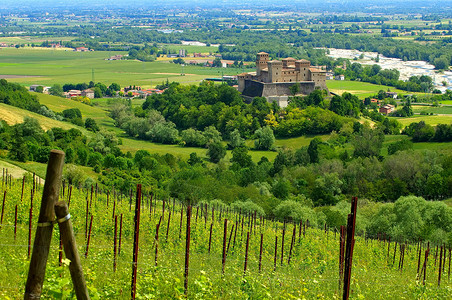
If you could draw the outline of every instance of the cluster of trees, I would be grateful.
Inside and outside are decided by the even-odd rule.
[[[0,103],[3,103],[17,107],[37,113],[40,110],[41,106],[37,97],[28,93],[27,89],[19,84],[15,83],[10,83],[4,79],[0,79]]]
[[[379,65],[365,66],[355,62],[353,63],[348,62],[347,69],[337,68],[335,70],[335,74],[344,74],[348,80],[356,80],[395,87],[404,90],[414,92],[430,92],[433,87],[433,81],[431,77],[424,75],[410,77],[408,81],[399,80],[400,72],[395,69],[382,69]]]
[[[305,97],[293,97],[288,108],[282,109],[275,103],[269,104],[265,98],[259,97],[254,98],[250,104],[246,104],[235,89],[225,84],[221,85],[205,82],[198,86],[183,86],[176,83],[170,83],[164,93],[148,96],[141,108],[136,108],[133,112],[124,106],[120,107],[112,115],[118,126],[123,128],[132,136],[148,140],[152,134],[146,134],[156,121],[163,124],[175,137],[178,129],[183,137],[198,136],[198,138],[184,139],[185,144],[203,146],[205,142],[200,133],[211,126],[220,133],[224,140],[230,140],[232,131],[237,130],[242,138],[255,138],[258,129],[268,126],[280,137],[292,137],[307,134],[322,134],[340,130],[344,123],[353,122],[352,117],[358,117],[362,103],[357,98],[346,92],[343,96],[335,96],[331,102],[326,101],[323,91],[317,90]],[[168,142],[175,143],[178,138],[170,138]],[[137,126],[138,123],[147,123],[141,126]]]
[[[115,135],[109,132],[100,132],[94,120],[88,118],[85,123],[88,129],[97,132],[96,136],[90,141],[84,136],[80,130],[76,129],[65,130],[60,128],[54,128],[44,131],[37,120],[29,117],[25,117],[24,122],[11,126],[4,121],[0,119],[0,148],[8,150],[8,158],[22,162],[31,161],[46,163],[51,149],[63,149],[66,153],[66,163],[74,163],[84,166],[99,167],[103,166],[103,160],[105,155],[110,154],[117,156],[124,156],[117,146],[119,141]],[[79,118],[76,112],[67,110],[64,116],[68,117]]]
[[[411,137],[414,142],[448,142],[452,141],[452,124],[439,124],[435,126],[430,125],[425,123],[424,120],[416,123],[412,123],[404,129],[404,133]]]
[[[101,98],[105,96],[115,96],[117,91],[118,93],[121,89],[120,85],[116,83],[113,83],[108,86],[102,83],[98,82],[99,83],[95,83],[92,81],[90,81],[89,84],[84,83],[72,84],[69,83],[62,86],[62,92],[58,94],[55,96],[62,96],[62,93],[63,92],[67,92],[71,90],[78,90],[82,91],[88,89],[93,89],[95,98]],[[60,88],[59,91],[61,91]]]
[[[334,134],[326,141],[315,137],[308,146],[297,149],[282,148],[273,162],[263,157],[255,163],[240,137],[233,139],[236,143],[229,164],[224,164],[224,151],[208,146],[208,156],[214,164],[206,164],[205,159],[194,153],[187,159],[177,158],[170,154],[160,155],[152,154],[145,150],[138,150],[134,156],[129,153],[125,154],[119,150],[120,140],[111,132],[98,132],[90,141],[76,129],[66,130],[55,128],[44,132],[35,119],[26,119],[24,123],[10,126],[0,121],[0,148],[7,149],[9,158],[20,161],[31,160],[46,162],[50,148],[65,150],[67,163],[92,167],[98,174],[97,182],[127,192],[134,184],[142,182],[161,195],[173,196],[194,203],[214,199],[235,207],[248,207],[270,217],[274,216],[281,219],[308,219],[314,224],[335,226],[344,224],[348,205],[344,202],[351,195],[377,202],[393,202],[403,196],[413,195],[434,200],[452,196],[452,155],[446,151],[412,151],[406,141],[397,142],[387,157],[381,157],[380,152],[384,138],[381,130],[347,123],[341,132]],[[362,228],[373,234],[385,232],[395,238],[410,237],[396,234],[392,216],[396,211],[390,211],[388,228],[381,228],[372,220],[376,217],[383,218],[386,214],[378,212],[378,204],[374,203],[369,215]],[[93,184],[94,178],[85,178],[75,166],[66,173],[67,180],[73,184]],[[347,140],[354,146],[352,151],[342,147],[341,140]],[[423,233],[422,238],[432,238],[429,234]]]

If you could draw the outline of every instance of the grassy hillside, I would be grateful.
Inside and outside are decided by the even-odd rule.
[[[18,123],[22,123],[25,117],[31,117],[37,119],[43,129],[46,130],[50,129],[54,127],[58,127],[68,130],[66,129],[76,128],[82,131],[86,135],[91,135],[93,134],[86,130],[85,129],[70,123],[51,119],[41,115],[12,106],[6,104],[0,103],[0,118],[6,121],[8,124],[13,125]]]

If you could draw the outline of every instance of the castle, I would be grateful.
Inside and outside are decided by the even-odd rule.
[[[256,72],[243,73],[238,75],[238,89],[245,97],[265,97],[270,101],[287,101],[288,96],[292,95],[291,86],[299,83],[299,93],[306,95],[310,93],[315,89],[327,89],[326,84],[326,71],[317,68],[311,67],[310,61],[306,60],[296,60],[293,58],[286,58],[281,61],[273,60],[269,62],[269,54],[264,52],[257,53],[256,64]]]

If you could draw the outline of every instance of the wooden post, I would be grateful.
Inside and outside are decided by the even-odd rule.
[[[139,246],[139,233],[140,221],[141,199],[141,184],[138,184],[137,187],[136,197],[135,214],[135,228],[134,235],[133,258],[132,272],[131,295],[131,299],[135,299],[136,295],[136,291],[137,269],[138,252]]]
[[[232,237],[232,235],[234,231],[235,224],[234,223],[231,229],[231,232],[230,233],[228,242],[227,246],[226,255],[228,254],[229,250]]]
[[[183,212],[184,211],[183,207],[181,207],[180,221],[179,232],[179,239],[181,239],[182,229]]]
[[[88,256],[89,246],[91,237],[91,233],[93,220],[93,215],[91,215],[90,223],[89,227],[89,231],[87,241],[86,247],[85,258],[89,257]]]
[[[84,276],[78,251],[72,225],[70,219],[68,208],[66,202],[60,201],[55,204],[55,212],[58,219],[58,224],[60,232],[61,239],[66,257],[66,258],[70,260],[69,268],[77,299],[90,299]]]
[[[171,210],[169,210],[168,221],[167,225],[166,238],[165,240],[167,243],[168,239],[169,232],[170,226],[171,214]]]
[[[275,236],[275,245],[274,260],[274,271],[276,270],[277,258],[277,250],[278,242],[278,238],[279,237]]]
[[[225,270],[226,256],[226,249],[227,231],[227,219],[224,219],[224,228],[223,243],[223,247],[222,264],[222,273],[223,275]],[[214,220],[213,218],[212,220]]]
[[[210,253],[211,249],[211,245],[212,235],[213,222],[212,222],[210,227],[209,242],[208,252]]]
[[[120,217],[120,226],[119,233],[118,250],[118,255],[122,254],[121,253],[121,249],[122,233],[122,226],[123,214],[121,214]]]
[[[281,243],[281,265],[283,265],[284,251],[284,246],[285,234],[286,226],[286,222],[284,221],[282,236]]]
[[[116,264],[117,248],[117,216],[115,216],[115,220],[114,235],[114,250],[113,255],[114,253],[113,267],[113,271],[116,272]]]
[[[0,225],[4,224],[3,223],[3,221],[4,213],[5,205],[7,190],[4,191],[3,201],[1,214]]]
[[[187,218],[186,239],[186,245],[185,260],[184,281],[184,293],[186,297],[188,294],[188,285],[189,265],[190,244],[191,232],[191,209],[192,209],[190,205],[188,205],[187,210]]]
[[[295,240],[296,230],[296,225],[294,224],[293,232],[290,248],[288,262],[289,265],[290,263],[292,254],[293,246]]]
[[[22,180],[22,184],[21,197],[21,203],[23,199],[23,198],[25,183],[25,175],[24,175]]]
[[[346,244],[345,261],[344,282],[343,299],[345,300],[349,299],[349,294],[351,278],[351,273],[353,253],[354,244],[355,240],[354,241],[355,227],[356,219],[357,201],[357,197],[352,197],[351,213],[348,215]]]
[[[155,266],[157,266],[158,262],[158,256],[159,234],[159,229],[161,224],[162,218],[162,216],[161,215],[158,223],[156,227],[155,242]]]
[[[15,207],[15,214],[14,229],[14,240],[16,240],[17,228],[17,211],[18,209],[16,204]]]
[[[344,265],[345,245],[345,239],[346,235],[345,226],[341,225],[340,230],[340,248],[339,267],[339,289],[341,289],[343,276],[344,270]]]
[[[27,258],[30,258],[31,252],[31,243],[32,227],[33,209],[33,199],[34,195],[33,194],[33,190],[31,190],[31,197],[30,204],[29,215],[28,240],[28,253]]]
[[[30,264],[27,281],[25,289],[24,299],[38,299],[40,298],[50,246],[53,229],[53,222],[55,219],[55,211],[54,207],[58,199],[59,195],[62,173],[64,162],[64,152],[59,150],[51,150],[49,160],[47,167],[45,184],[43,194],[38,222]]]
[[[246,274],[248,262],[248,258],[249,242],[249,237],[250,233],[248,231],[247,233],[247,237],[246,246],[245,255],[244,272],[245,276]]]
[[[263,233],[261,233],[260,247],[259,262],[259,273],[261,272],[262,264],[262,259],[263,243]]]
[[[439,266],[438,273],[438,287],[440,286],[441,278],[442,266],[442,262],[443,248],[441,245],[440,252]]]

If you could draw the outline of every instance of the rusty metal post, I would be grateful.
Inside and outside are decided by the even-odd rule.
[[[134,235],[133,258],[132,272],[131,295],[131,299],[135,299],[136,295],[136,291],[137,269],[137,265],[139,245],[139,232],[140,222],[141,200],[141,188],[142,188],[141,184],[138,184],[137,187],[136,197],[135,214],[135,221],[134,219],[135,226]]]
[[[186,239],[186,246],[185,259],[184,280],[184,293],[186,297],[188,294],[188,285],[189,265],[190,244],[191,234],[191,211],[192,207],[188,204],[187,211],[187,218]]]

